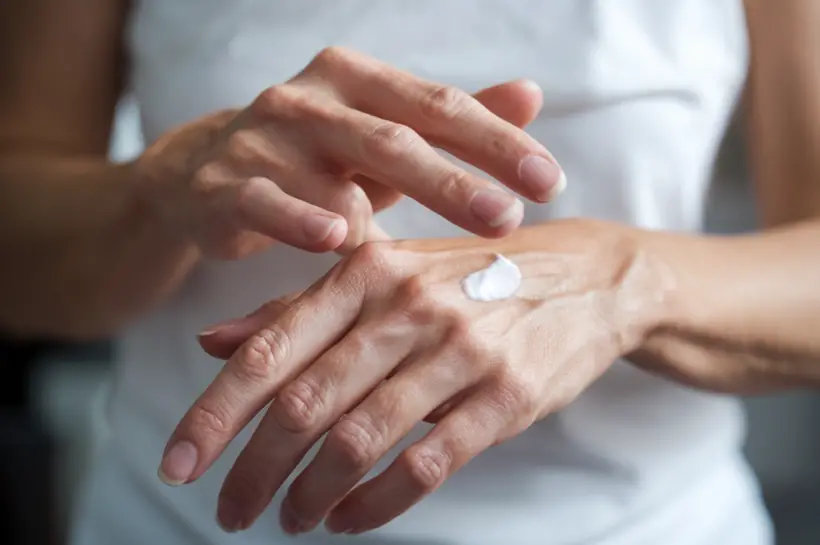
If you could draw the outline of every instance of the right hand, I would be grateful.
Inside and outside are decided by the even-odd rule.
[[[519,81],[488,88],[473,97],[457,89],[428,82],[363,55],[336,47],[321,51],[305,69],[289,81],[266,89],[245,110],[220,112],[185,125],[161,137],[134,163],[140,184],[161,213],[208,256],[233,259],[259,251],[276,241],[314,252],[335,250],[344,254],[366,241],[388,238],[373,221],[374,212],[392,205],[405,194],[462,228],[485,237],[505,236],[520,224],[524,212],[520,201],[487,180],[463,170],[434,151],[435,146],[486,172],[522,196],[545,203],[564,188],[561,170],[548,151],[520,128],[534,119],[541,107],[541,91],[530,82]]]

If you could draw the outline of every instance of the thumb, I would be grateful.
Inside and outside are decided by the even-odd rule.
[[[475,94],[475,98],[494,114],[519,127],[523,128],[536,118],[543,105],[543,96],[540,88],[534,81],[523,79],[504,83],[484,89]]]

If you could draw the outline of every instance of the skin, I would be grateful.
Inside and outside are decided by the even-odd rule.
[[[133,162],[117,166],[106,162],[108,135],[125,68],[120,43],[127,12],[126,1],[84,0],[65,6],[46,0],[13,0],[0,6],[3,55],[0,59],[0,224],[0,327],[19,336],[46,336],[82,339],[108,335],[174,291],[201,258],[242,259],[280,241],[312,252],[335,251],[345,255],[363,242],[387,239],[372,217],[406,194],[467,230],[491,239],[507,235],[520,224],[524,208],[515,196],[445,160],[433,148],[440,148],[481,169],[524,197],[544,203],[560,191],[561,170],[547,150],[521,129],[540,108],[541,91],[526,81],[508,82],[470,96],[463,91],[424,80],[357,53],[338,48],[327,48],[291,80],[267,88],[243,110],[216,112],[167,132]]]
[[[820,67],[816,66],[818,4],[805,0],[746,2],[754,56],[746,101],[759,202],[768,232],[737,238],[686,237],[588,221],[562,222],[513,231],[521,218],[512,214],[502,222],[478,222],[467,206],[487,181],[455,174],[429,154],[428,142],[456,152],[530,199],[543,199],[554,192],[557,168],[540,192],[523,187],[521,158],[547,152],[498,116],[523,126],[538,109],[538,93],[520,83],[489,91],[476,100],[347,51],[327,50],[293,80],[263,93],[244,111],[215,113],[166,135],[133,164],[111,165],[104,161],[109,129],[124,70],[119,45],[127,6],[122,2],[79,0],[69,7],[45,0],[11,0],[0,5],[0,75],[0,253],[0,326],[23,335],[48,334],[79,338],[105,334],[172,292],[202,256],[240,257],[280,240],[312,251],[337,250],[348,257],[303,294],[270,303],[249,318],[213,329],[201,341],[210,353],[230,357],[223,371],[180,423],[167,447],[162,476],[175,483],[196,480],[250,417],[274,400],[263,422],[228,477],[220,500],[219,519],[231,530],[251,524],[310,441],[329,428],[327,447],[294,483],[283,506],[283,526],[290,532],[305,531],[325,518],[332,530],[360,532],[382,525],[424,497],[472,457],[567,404],[622,354],[651,371],[716,391],[751,392],[819,385],[820,348],[813,325],[820,321],[820,301],[815,272],[820,266],[820,169],[816,147],[820,125]],[[506,239],[357,243],[380,238],[369,212],[389,204],[405,192],[477,234]],[[465,300],[456,286],[462,275],[488,264],[494,251],[520,263],[528,280],[518,299],[482,305]],[[357,479],[405,430],[425,417],[439,424],[376,480],[357,487]],[[297,209],[335,221],[324,240],[305,240],[306,223],[282,221]],[[328,198],[317,164],[338,182]],[[434,183],[417,187],[418,169],[432,169]],[[323,145],[309,149],[302,144],[319,127]],[[304,173],[306,197],[286,172]],[[362,88],[380,81],[380,96],[364,96]],[[376,150],[375,162],[368,156],[354,157],[356,149]],[[339,377],[356,364],[356,381]],[[268,204],[269,215],[252,208],[259,200]],[[446,131],[454,124],[462,128],[456,137]],[[394,77],[409,84],[391,88]]]
[[[269,303],[250,316],[211,328],[200,340],[211,355],[229,358],[224,368],[180,422],[167,446],[159,475],[172,485],[196,480],[255,414],[268,410],[227,477],[220,495],[218,518],[228,531],[247,528],[267,505],[312,444],[328,433],[318,455],[293,482],[281,507],[281,524],[288,533],[306,532],[323,521],[332,532],[362,533],[387,523],[440,486],[452,474],[485,449],[516,436],[535,421],[567,405],[622,355],[648,371],[711,391],[745,394],[820,387],[820,283],[820,162],[816,148],[820,138],[820,38],[814,29],[820,10],[816,2],[748,0],[747,9],[753,60],[745,102],[763,232],[735,237],[709,237],[645,231],[621,225],[584,220],[553,222],[520,230],[501,240],[464,239],[372,242],[361,246],[303,293]],[[466,274],[489,265],[497,251],[519,263],[525,279],[521,291],[511,300],[482,304],[465,298],[458,283]],[[417,423],[425,419],[437,425],[372,481],[358,483],[368,470]]]

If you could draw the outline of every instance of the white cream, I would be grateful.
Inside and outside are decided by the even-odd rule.
[[[506,299],[514,295],[518,290],[521,284],[522,276],[520,269],[515,263],[497,253],[495,261],[486,268],[470,274],[462,280],[462,288],[467,297],[476,301],[486,302]]]

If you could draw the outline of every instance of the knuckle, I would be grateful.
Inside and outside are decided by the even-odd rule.
[[[268,88],[261,93],[251,105],[251,112],[256,116],[261,118],[278,117],[298,117],[314,111],[315,105],[309,93],[297,85],[285,84],[280,84]]]
[[[406,279],[399,289],[399,298],[400,304],[403,309],[412,322],[419,325],[430,324],[435,318],[441,318],[446,311],[437,305],[433,289],[422,275],[415,275]]]
[[[473,106],[473,98],[462,90],[452,86],[436,86],[425,92],[419,102],[420,113],[427,119],[440,122],[447,121],[451,121],[460,115],[464,111]]]
[[[249,129],[242,129],[235,132],[229,136],[226,143],[225,152],[230,159],[240,163],[250,162],[260,153],[259,146],[256,135]]]
[[[493,395],[494,402],[507,413],[531,419],[539,410],[540,399],[535,381],[523,375],[510,371],[506,371],[501,373],[497,380]]]
[[[409,304],[423,302],[425,307],[431,295],[431,288],[422,275],[417,274],[407,278],[402,284],[400,288],[399,293],[403,301]]]
[[[231,430],[227,413],[224,407],[219,405],[206,405],[202,404],[193,408],[190,416],[193,429],[196,429],[201,435],[212,437],[224,437],[230,434]]]
[[[449,335],[450,341],[459,345],[468,345],[480,349],[484,348],[481,337],[476,331],[472,321],[466,315],[459,313],[455,313],[449,317]]]
[[[273,409],[276,420],[282,428],[291,433],[303,433],[311,430],[318,424],[320,413],[324,406],[324,402],[319,388],[312,381],[301,378],[292,383],[281,391],[274,402]]]
[[[442,195],[451,197],[460,198],[469,192],[466,190],[475,184],[473,178],[465,171],[458,168],[454,168],[448,170],[436,184]]]
[[[370,361],[374,354],[373,342],[374,340],[373,329],[369,331],[355,330],[345,337],[345,352],[360,361]]]
[[[368,241],[361,245],[366,247],[363,251],[363,258],[367,265],[366,269],[367,273],[362,279],[364,288],[374,290],[386,296],[392,296],[393,290],[403,276],[401,260],[399,255],[394,251],[389,242]]]
[[[448,331],[448,343],[454,347],[461,360],[468,362],[472,367],[489,368],[493,366],[498,366],[503,358],[487,339],[487,336],[480,333],[470,319],[462,314],[454,313],[450,318],[450,323]]]
[[[356,249],[351,258],[351,265],[356,269],[360,269],[371,270],[375,269],[380,270],[388,268],[388,248],[386,244],[378,242],[369,241],[362,244]]]
[[[362,141],[363,157],[378,157],[387,160],[392,160],[405,155],[413,149],[420,140],[420,136],[411,128],[400,124],[386,121],[381,123],[364,135]]]
[[[353,56],[352,51],[344,47],[338,46],[329,46],[322,49],[314,58],[314,62],[319,66],[335,66],[349,62]]]
[[[254,382],[269,379],[277,366],[287,358],[289,353],[289,340],[284,332],[279,327],[271,326],[260,331],[247,341],[242,349],[240,361],[234,372],[238,374],[241,380]]]
[[[380,293],[387,288],[391,290],[396,284],[401,272],[397,265],[396,257],[389,242],[379,241],[365,241],[357,247],[346,261],[340,271],[349,285],[355,285],[364,290],[375,289]]]
[[[290,94],[283,85],[274,85],[262,91],[252,103],[250,109],[253,114],[260,117],[267,117],[278,113],[283,105],[290,99]]]
[[[440,486],[447,477],[450,463],[448,457],[443,454],[425,449],[411,447],[402,456],[399,463],[409,477],[411,482],[416,489],[425,494],[432,492]]]
[[[209,161],[199,167],[194,173],[191,180],[191,186],[194,191],[202,193],[208,193],[226,182],[227,178],[225,170],[221,165],[216,162]]]
[[[369,220],[372,215],[372,207],[370,201],[362,188],[354,182],[346,182],[339,185],[328,206],[329,210],[336,212],[342,215],[347,219],[355,219],[362,222]]]
[[[246,220],[250,219],[249,211],[253,209],[252,203],[258,199],[260,194],[265,194],[270,188],[265,186],[274,182],[258,177],[252,177],[239,183],[234,187],[235,197],[233,204],[233,211],[240,220]]]
[[[384,440],[385,433],[376,424],[371,417],[360,414],[351,414],[340,420],[330,433],[327,439],[327,444],[339,457],[343,464],[359,472],[368,470],[378,459]]]

